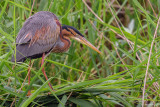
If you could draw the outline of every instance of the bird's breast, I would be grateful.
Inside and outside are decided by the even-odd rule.
[[[64,44],[60,39],[59,37],[55,45],[52,50],[52,52],[59,53],[61,53],[63,51],[61,50],[64,46]]]
[[[65,40],[62,40],[61,37],[59,37],[53,49],[52,48],[52,52],[59,53],[65,52],[69,49],[70,45],[70,40],[69,39]]]

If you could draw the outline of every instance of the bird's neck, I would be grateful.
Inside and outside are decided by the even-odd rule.
[[[55,46],[52,51],[52,52],[59,53],[64,52],[68,50],[70,46],[70,39],[65,36],[61,35],[63,36],[60,36]]]
[[[60,28],[60,33],[59,38],[53,50],[52,51],[52,52],[59,53],[64,52],[68,50],[71,44],[69,37],[65,36],[67,32],[65,31],[67,30],[62,29],[61,24],[60,25],[59,21],[56,21],[57,24]]]
[[[65,35],[63,31],[63,29],[60,35],[60,39],[63,44],[64,44],[61,48],[60,50],[63,52],[67,51],[69,48],[71,44],[70,38],[66,36]]]

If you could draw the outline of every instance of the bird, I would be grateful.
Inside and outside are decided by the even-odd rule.
[[[85,38],[77,29],[71,26],[67,25],[62,25],[59,20],[57,16],[53,13],[48,11],[40,11],[31,16],[25,21],[16,38],[16,48],[14,53],[13,53],[11,61],[16,63],[20,63],[24,62],[27,58],[31,60],[32,59],[40,58],[42,57],[41,63],[42,71],[47,81],[48,79],[48,78],[44,69],[44,65],[43,67],[45,57],[49,55],[51,52],[55,53],[59,53],[66,52],[69,48],[71,44],[71,42],[70,38],[74,39],[81,43],[86,45],[99,53],[101,53],[97,48],[88,41]],[[49,81],[48,85],[53,91],[53,88]],[[27,83],[30,83],[30,73],[28,77],[29,82]]]

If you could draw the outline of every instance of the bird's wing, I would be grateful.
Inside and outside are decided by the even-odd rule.
[[[39,16],[37,17],[34,15],[28,19],[27,20],[24,24],[24,25],[20,31],[16,39],[16,44],[17,42],[16,49],[16,60],[17,62],[21,61],[20,62],[24,61],[27,57],[33,58],[37,58],[42,56],[43,53],[47,53],[52,50],[56,42],[57,41],[60,34],[60,27],[56,24],[57,18],[56,20],[50,15],[55,15],[53,14],[49,14],[48,16],[46,15],[38,14]],[[12,61],[15,61],[14,57],[12,57]]]
[[[40,11],[42,12],[38,12],[32,16],[28,18],[25,22],[23,26],[19,32],[17,37],[16,40],[16,44],[24,44],[29,42],[35,37],[38,32],[39,34],[41,30],[41,33],[45,33],[47,30],[53,33],[56,31],[57,31],[57,24],[56,22],[58,19],[53,13],[45,11]]]

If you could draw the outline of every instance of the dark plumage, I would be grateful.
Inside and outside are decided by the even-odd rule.
[[[62,30],[65,29],[70,32],[69,28],[72,29],[78,34],[83,37],[84,37],[77,29],[71,26],[65,25],[63,25],[62,28]]]

